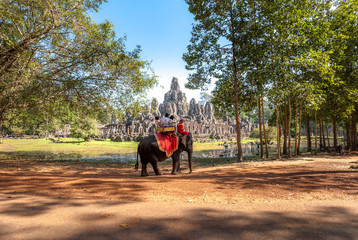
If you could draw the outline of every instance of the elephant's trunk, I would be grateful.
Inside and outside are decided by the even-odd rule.
[[[189,173],[193,172],[192,171],[192,155],[193,151],[188,151],[188,156],[189,170],[190,170]]]
[[[137,153],[137,157],[136,155],[137,158],[136,159],[135,170],[138,170],[138,164],[139,166],[138,161],[138,154],[139,150],[139,146],[138,144]]]

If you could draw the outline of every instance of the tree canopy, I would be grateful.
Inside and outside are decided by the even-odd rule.
[[[90,16],[90,12],[97,11],[103,0],[35,0],[31,1],[9,0],[2,0],[0,4],[0,41],[1,45],[0,58],[0,117],[0,123],[14,116],[18,116],[17,112],[54,112],[62,107],[83,116],[92,116],[109,108],[118,107],[116,108],[127,107],[132,103],[138,100],[138,96],[156,84],[157,80],[147,61],[141,60],[140,55],[141,50],[140,46],[129,52],[125,46],[125,38],[117,38],[111,22],[95,23]]]
[[[190,12],[194,15],[195,23],[193,27],[191,41],[183,58],[186,63],[187,69],[194,72],[189,75],[187,87],[204,89],[208,83],[215,82],[215,88],[212,99],[216,112],[223,114],[235,114],[239,111],[252,111],[263,100],[267,101],[276,108],[277,143],[280,147],[281,130],[286,138],[291,127],[291,108],[293,106],[295,122],[301,121],[302,105],[305,112],[322,112],[331,118],[334,126],[336,121],[347,121],[357,108],[357,47],[356,37],[358,14],[356,0],[348,0],[336,1],[330,0],[318,1],[306,0],[302,1],[282,0],[267,1],[255,0],[242,1],[232,0],[218,0],[214,1],[204,0],[186,0]],[[235,119],[239,125],[239,118]]]

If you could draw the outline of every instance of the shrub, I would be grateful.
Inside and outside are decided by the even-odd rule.
[[[265,130],[268,142],[268,145],[277,139],[277,128],[275,127],[268,127],[268,129],[266,128]],[[260,138],[259,131],[259,130],[260,129],[256,128],[251,132],[250,137],[251,138]],[[264,138],[264,135],[261,136]]]

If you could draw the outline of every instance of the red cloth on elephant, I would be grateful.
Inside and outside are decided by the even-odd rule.
[[[184,132],[184,127],[182,123],[179,123],[177,126],[177,132],[184,135],[188,135],[189,133],[185,131]]]
[[[158,132],[155,136],[156,139],[160,150],[166,153],[166,155],[168,158],[178,149],[179,143],[179,138],[173,135],[167,135],[163,136],[161,132]]]

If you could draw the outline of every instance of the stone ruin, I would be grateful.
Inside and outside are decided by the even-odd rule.
[[[123,123],[116,123],[114,115],[110,124],[101,128],[102,136],[100,137],[115,139],[119,141],[124,140],[139,140],[145,136],[156,133],[155,122],[154,120],[156,116],[162,117],[166,113],[168,113],[175,116],[177,120],[182,118],[186,119],[184,126],[185,130],[192,133],[195,139],[204,138],[227,139],[235,139],[236,135],[236,128],[235,121],[228,119],[224,120],[215,118],[213,106],[210,102],[200,105],[193,97],[188,104],[185,94],[180,89],[179,83],[177,78],[173,77],[170,89],[165,95],[163,103],[159,104],[155,97],[152,101],[151,106],[147,106],[146,111],[136,118],[131,117],[128,113],[126,119]],[[241,118],[241,131],[242,137],[248,136],[255,127],[245,118]]]

